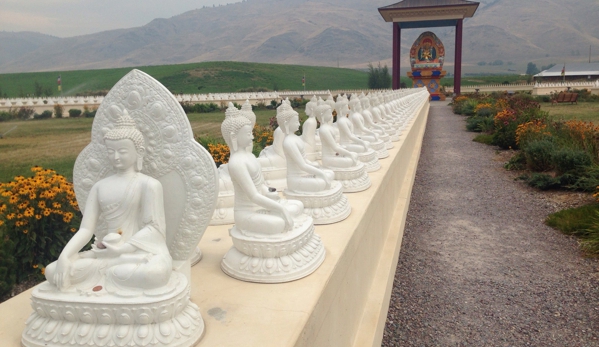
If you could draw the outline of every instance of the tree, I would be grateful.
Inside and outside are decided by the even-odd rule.
[[[527,66],[526,74],[529,75],[534,75],[539,73],[540,72],[535,63],[529,62]]]
[[[391,87],[391,77],[387,65],[385,65],[382,68],[379,61],[377,68],[370,64],[368,65],[369,69],[368,74],[368,85],[370,89],[386,89]]]
[[[35,96],[40,97],[43,93],[43,86],[37,81],[35,81],[34,86],[34,94]]]

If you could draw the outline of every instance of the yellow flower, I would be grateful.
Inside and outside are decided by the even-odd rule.
[[[74,233],[75,231],[76,233],[76,229],[75,228],[71,228],[70,231]]]
[[[60,208],[61,208],[61,204],[57,202],[54,202],[52,205],[53,207],[57,209]]]
[[[9,201],[11,204],[15,204],[18,200],[18,196],[14,195],[10,197]]]
[[[4,221],[0,219],[0,225],[1,227],[4,223]]]
[[[49,216],[52,210],[47,208],[46,207],[43,211],[43,215],[45,216]]]
[[[33,267],[35,269],[36,269],[40,266],[38,264],[34,264]]]
[[[42,209],[46,207],[46,205],[45,201],[39,201],[38,203],[38,207],[42,208]]]
[[[28,233],[28,230],[23,230],[23,233],[26,234]]]
[[[38,221],[39,220],[43,217],[41,215],[37,214],[36,213],[35,217]]]
[[[24,214],[24,216],[28,217],[32,217],[34,214],[34,209],[32,207],[28,207],[30,208],[27,208],[23,214]]]
[[[33,167],[32,166],[31,171],[36,172],[38,172],[42,170],[42,168],[36,165],[36,166]]]
[[[16,213],[10,213],[6,215],[7,219],[10,220],[14,219],[16,215],[14,214]]]
[[[41,270],[41,274],[44,275],[45,275],[45,267],[42,267]]]

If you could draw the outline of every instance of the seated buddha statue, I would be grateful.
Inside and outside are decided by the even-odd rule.
[[[250,121],[241,115],[235,107],[230,107],[221,126],[222,135],[230,149],[229,170],[235,193],[234,214],[235,224],[229,233],[233,240],[233,246],[224,257],[220,266],[227,275],[244,281],[264,283],[277,283],[291,281],[309,275],[323,262],[325,253],[320,237],[314,233],[314,225],[311,218],[304,214],[304,206],[300,201],[281,199],[275,190],[268,187],[264,181],[260,163],[252,153],[244,150],[253,144],[252,127]]]
[[[306,158],[311,161],[317,160],[318,154],[316,134],[318,125],[316,119],[314,110],[318,103],[316,97],[317,96],[313,96],[308,103],[306,103],[305,109],[305,113],[308,117],[302,126],[302,133],[301,137],[304,142],[305,146],[305,150]]]
[[[283,146],[287,160],[287,181],[289,190],[296,190],[304,192],[315,192],[330,189],[334,174],[330,171],[318,168],[305,158],[305,145],[303,140],[294,133],[298,130],[300,124],[298,114],[288,104],[282,104],[277,110],[277,119],[279,126],[285,134],[285,138]]]
[[[349,193],[363,191],[371,186],[371,181],[365,169],[365,165],[358,160],[359,157],[357,153],[352,152],[341,146],[337,142],[335,138],[335,133],[339,130],[332,125],[333,117],[331,107],[327,104],[323,103],[317,107],[317,116],[321,124],[319,129],[322,143],[322,166],[333,171],[335,175],[335,180],[339,181],[343,186],[343,191]]]
[[[356,95],[352,95],[349,104],[350,111],[349,118],[353,125],[355,135],[362,140],[368,141],[372,149],[376,151],[379,159],[385,158],[389,156],[385,143],[380,139],[378,134],[366,127],[364,119],[361,113],[361,105],[360,101]]]
[[[165,239],[165,219],[163,203],[162,187],[159,181],[140,172],[144,153],[144,139],[132,120],[125,111],[117,123],[116,127],[106,133],[104,139],[109,160],[116,173],[97,182],[93,186],[87,199],[85,212],[79,229],[62,251],[57,261],[47,266],[45,273],[46,279],[62,291],[78,290],[91,292],[93,288],[104,288],[107,292],[119,295],[139,289],[154,289],[168,284],[172,269],[172,261]],[[89,251],[79,252],[95,235],[97,239]],[[105,226],[105,232],[99,233],[97,228],[103,222]]]
[[[273,132],[273,141],[272,145],[265,147],[260,153],[257,159],[261,165],[264,178],[268,186],[276,188],[278,192],[281,191],[287,187],[286,175],[287,167],[285,155],[283,148],[283,142],[286,135],[285,134],[279,125]],[[289,100],[283,100],[282,104],[290,105]]]
[[[334,180],[335,175],[333,171],[327,170],[317,167],[305,157],[304,141],[294,133],[299,129],[299,116],[288,104],[282,104],[277,110],[277,119],[279,126],[286,134],[283,146],[287,160],[287,188],[284,192],[289,199],[300,200],[304,205],[304,212],[314,218],[314,224],[323,224],[334,223],[344,219],[348,216],[351,210],[346,197],[342,194],[343,186],[338,182]]]

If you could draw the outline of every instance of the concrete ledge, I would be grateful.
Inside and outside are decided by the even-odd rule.
[[[344,222],[316,227],[316,231],[322,238],[327,252],[325,261],[315,273],[301,280],[280,284],[261,284],[241,282],[227,276],[220,270],[220,260],[232,245],[227,226],[209,227],[200,244],[204,256],[202,261],[192,269],[192,299],[200,308],[206,324],[206,334],[197,346],[312,346],[380,346],[412,188],[429,110],[428,101],[390,152],[390,156],[380,161],[382,169],[369,174],[373,186],[364,192],[347,194],[353,212]],[[24,324],[32,310],[29,304],[31,289],[0,305],[0,347],[19,347]]]

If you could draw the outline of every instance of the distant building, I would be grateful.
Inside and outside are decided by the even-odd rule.
[[[565,81],[595,81],[599,79],[599,63],[566,63],[565,68]],[[562,70],[565,66],[562,64],[557,64],[551,68],[543,71],[533,76],[536,82],[558,82],[563,81]]]

